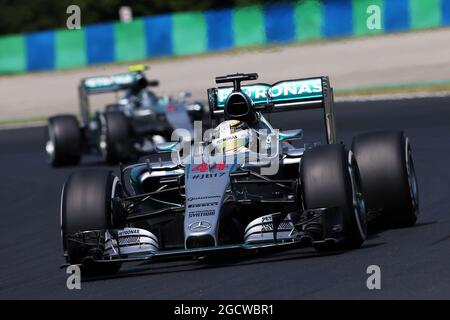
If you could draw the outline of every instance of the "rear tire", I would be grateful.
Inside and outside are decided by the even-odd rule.
[[[415,224],[419,211],[419,196],[417,183],[411,149],[408,138],[400,131],[388,131],[384,132],[377,132],[360,135],[354,138],[352,146],[361,174],[361,182],[368,210],[371,212],[376,212],[380,214],[378,221],[383,228],[400,227],[407,227]]]
[[[106,112],[102,117],[102,127],[100,139],[100,150],[105,161],[110,164],[115,164],[119,162],[125,162],[129,160],[131,156],[130,147],[130,138],[131,138],[129,122],[127,117],[121,111],[114,111],[112,112]]]
[[[321,238],[336,238],[340,241],[333,244],[332,242],[325,246],[321,243],[313,246],[319,251],[326,251],[340,249],[352,249],[359,248],[365,240],[367,233],[367,223],[364,202],[360,189],[358,168],[351,152],[347,151],[343,145],[324,145],[305,151],[300,164],[300,188],[305,209],[330,208],[322,215]]]
[[[70,176],[63,188],[61,202],[61,225],[63,246],[68,263],[73,264],[80,264],[84,275],[88,276],[99,275],[106,275],[116,273],[122,264],[116,262],[106,263],[99,263],[92,260],[102,260],[105,241],[105,232],[112,228],[112,198],[120,194],[121,188],[119,180],[111,171],[99,170],[85,170],[74,173]],[[79,242],[69,240],[72,238],[80,239],[79,236],[88,241]]]
[[[49,118],[47,130],[48,136],[48,140],[45,147],[47,155],[47,159],[50,164],[54,166],[75,165],[80,162],[82,153],[82,142],[81,131],[76,117],[71,115],[60,115]]]

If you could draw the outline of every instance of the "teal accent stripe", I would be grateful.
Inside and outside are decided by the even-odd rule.
[[[25,40],[24,36],[20,35],[13,35],[7,36],[0,37],[0,73],[13,73],[22,72],[26,71],[27,65],[26,57],[27,57],[25,45]]]
[[[236,47],[244,47],[249,46],[260,45],[264,44],[266,40],[265,37],[264,14],[261,6],[252,6],[250,7],[236,8],[233,13],[233,26],[234,42]]]
[[[114,24],[115,46],[115,60],[120,62],[129,61],[141,60],[145,59],[146,55],[146,39],[144,23],[142,19],[137,19],[133,21],[128,23],[124,23],[118,22]]]
[[[296,23],[296,36],[297,40],[302,41],[317,39],[321,38],[322,36],[323,13],[322,2],[315,0],[306,0],[304,1],[298,1],[295,7],[294,12],[295,19]]]
[[[203,12],[189,12],[187,13],[179,13],[173,15],[173,50],[175,55],[185,55],[203,53],[207,51],[207,27],[205,18]]]
[[[87,57],[85,43],[85,38],[84,29],[78,30],[57,30],[55,33],[55,47],[56,61],[55,68],[60,69],[64,69],[78,67],[84,67],[87,63]]]
[[[410,24],[412,29],[421,29],[440,26],[441,22],[441,15],[442,17],[441,8],[441,0],[410,0],[409,13],[410,11]]]
[[[384,22],[383,18],[384,8],[384,2],[387,0],[353,0],[352,4],[353,8],[352,10],[353,14],[353,34],[357,36],[362,35],[378,34],[384,32]]]

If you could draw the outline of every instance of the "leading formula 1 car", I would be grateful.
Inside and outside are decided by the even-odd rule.
[[[138,65],[130,67],[130,72],[109,76],[91,77],[82,80],[79,87],[79,95],[81,119],[80,124],[75,115],[59,115],[51,117],[48,121],[48,138],[45,148],[48,160],[53,166],[74,165],[79,163],[83,153],[100,154],[107,163],[125,162],[142,155],[148,154],[154,151],[154,144],[170,140],[172,131],[176,128],[184,128],[193,132],[193,121],[202,120],[205,113],[203,104],[199,102],[188,102],[187,98],[189,94],[185,92],[181,93],[178,99],[156,96],[154,92],[147,88],[159,85],[157,80],[148,80],[144,73],[146,66]],[[124,92],[117,102],[106,106],[104,111],[91,113],[89,102],[89,95],[115,92]]]
[[[271,85],[262,83],[241,85],[241,81],[256,80],[258,74],[237,74],[216,78],[217,83],[233,82],[233,86],[208,89],[211,117],[224,120],[201,141],[191,146],[183,139],[158,145],[159,151],[171,151],[172,160],[152,163],[150,161],[120,168],[120,178],[111,172],[101,170],[76,172],[66,182],[62,191],[61,216],[62,239],[66,264],[80,264],[86,274],[104,274],[117,272],[123,262],[155,260],[186,257],[193,258],[207,257],[226,252],[239,253],[272,248],[280,249],[298,246],[311,245],[320,251],[355,249],[360,247],[366,238],[368,222],[375,221],[384,228],[409,226],[415,223],[419,209],[418,190],[409,140],[401,131],[368,133],[356,136],[350,149],[337,142],[333,109],[333,91],[326,77],[281,81]],[[294,147],[292,140],[302,139],[303,133],[301,129],[277,132],[264,117],[265,112],[322,108],[323,112],[327,143],[308,147]]]

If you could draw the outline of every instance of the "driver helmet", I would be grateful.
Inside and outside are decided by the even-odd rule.
[[[218,125],[214,130],[213,135],[214,136],[213,143],[217,152],[229,153],[232,152],[237,152],[244,148],[248,148],[250,141],[251,134],[249,125],[245,122],[237,120],[226,120]]]

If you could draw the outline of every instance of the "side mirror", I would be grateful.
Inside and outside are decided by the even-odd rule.
[[[280,141],[284,141],[301,140],[303,139],[303,130],[301,129],[294,129],[292,130],[288,130],[282,131],[279,133],[279,137]]]

